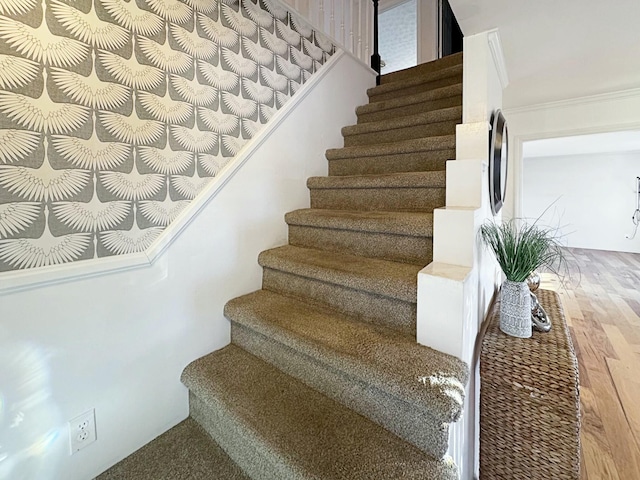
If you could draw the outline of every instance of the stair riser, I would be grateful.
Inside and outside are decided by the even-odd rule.
[[[461,106],[462,102],[461,94],[451,96],[418,102],[371,112],[357,113],[357,124],[380,121],[391,120],[409,115],[413,115],[445,108]]]
[[[434,61],[426,63],[420,65],[406,70],[402,70],[383,75],[381,77],[381,84],[384,84],[402,81],[433,72],[462,64],[462,55],[450,55]]]
[[[340,159],[329,160],[329,176],[358,175],[392,173],[445,170],[447,160],[454,159],[456,154],[455,149],[446,149],[427,152],[417,152],[406,154],[389,155],[383,156]]]
[[[289,243],[292,245],[329,251],[346,253],[373,258],[423,265],[430,263],[432,258],[432,237],[409,236],[376,232],[367,232],[296,225],[289,225]]]
[[[355,135],[349,135],[344,137],[344,147],[378,144],[412,139],[423,138],[431,136],[452,135],[456,134],[456,129],[457,121],[447,121],[443,122],[439,122],[389,130]]]
[[[269,268],[263,268],[263,288],[277,293],[295,297],[307,303],[327,307],[345,314],[353,316],[361,320],[389,327],[408,335],[415,335],[416,329],[416,304],[372,293],[297,275]]]
[[[296,472],[282,461],[273,455],[264,444],[260,444],[260,440],[253,435],[250,429],[236,421],[230,410],[226,408],[223,401],[208,404],[189,391],[189,408],[191,417],[202,426],[212,438],[246,474],[255,479],[276,480],[288,478],[301,480],[305,478]]]
[[[231,332],[232,342],[293,377],[387,429],[435,458],[442,458],[446,452],[448,443],[448,425],[435,420],[417,408],[372,386],[314,360],[300,350],[292,348],[262,334],[236,323],[232,320]]]
[[[426,92],[431,90],[456,84],[462,82],[462,74],[460,73],[435,80],[422,83],[404,88],[400,88],[384,93],[380,93],[372,92],[369,96],[369,102],[376,102],[399,98],[405,96]]]
[[[416,211],[431,212],[435,209],[445,205],[445,188],[435,187],[425,188],[370,188],[352,189],[348,188],[338,189],[310,189],[311,208],[359,210],[366,211],[378,210],[389,211]]]

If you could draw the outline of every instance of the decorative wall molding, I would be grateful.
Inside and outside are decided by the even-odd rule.
[[[502,88],[504,89],[508,86],[509,82],[505,60],[500,37],[498,29],[488,32],[487,38],[490,52],[493,58]]]
[[[632,98],[640,98],[640,87],[623,90],[567,99],[521,106],[515,107],[507,107],[504,109],[505,115],[521,114],[539,111],[587,105],[600,104],[608,103],[613,101],[622,100],[626,100]]]

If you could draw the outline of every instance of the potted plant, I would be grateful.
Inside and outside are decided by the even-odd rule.
[[[505,333],[516,337],[527,338],[532,336],[532,324],[531,315],[532,309],[530,292],[527,280],[531,273],[540,269],[546,269],[556,273],[566,270],[567,265],[561,246],[556,238],[555,229],[541,227],[536,222],[529,224],[521,220],[512,220],[502,223],[488,222],[480,227],[480,238],[493,252],[506,278],[501,288],[500,319],[500,329]]]

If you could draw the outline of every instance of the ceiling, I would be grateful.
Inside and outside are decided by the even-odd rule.
[[[449,0],[465,37],[498,27],[510,83],[504,93],[504,106],[508,108],[640,87],[640,0]]]
[[[640,151],[640,131],[623,131],[619,132],[614,132],[546,139],[524,142],[523,147],[523,158],[550,157],[573,155],[580,155],[606,153]]]

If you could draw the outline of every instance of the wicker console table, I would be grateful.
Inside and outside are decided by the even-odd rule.
[[[480,480],[506,479],[513,480],[525,479],[556,480],[563,479],[580,480],[580,405],[577,361],[558,295],[549,290],[539,290],[535,293],[554,325],[549,333],[534,332],[531,339],[521,339],[508,336],[499,330],[499,300],[486,320],[489,324],[482,342],[480,361],[481,390],[480,395]]]

